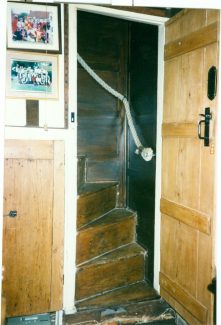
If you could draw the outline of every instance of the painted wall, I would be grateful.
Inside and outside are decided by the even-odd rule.
[[[64,7],[65,6],[61,5],[61,20],[62,42],[62,54],[58,54],[58,88],[59,94],[58,99],[51,100],[47,99],[45,100],[39,99],[39,126],[41,127],[64,128],[65,124],[64,119],[64,18]],[[26,99],[16,98],[6,98],[5,113],[5,126],[26,126]],[[29,51],[24,53],[30,53]],[[42,55],[46,55],[43,52]],[[47,55],[50,56],[50,54]]]

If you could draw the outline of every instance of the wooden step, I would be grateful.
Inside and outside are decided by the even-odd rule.
[[[97,183],[93,184],[86,184],[82,186],[79,192],[77,207],[77,229],[91,222],[97,218],[105,214],[109,211],[115,208],[116,204],[117,184],[104,184]]]
[[[128,286],[115,289],[116,290],[109,291],[103,294],[80,301],[76,302],[77,310],[92,309],[103,308],[126,305],[130,303],[135,303],[159,298],[160,297],[156,290],[152,288],[152,286],[145,281],[142,281]]]
[[[80,264],[93,258],[113,250],[121,246],[131,243],[135,241],[136,221],[136,214],[132,211],[124,209],[115,209],[113,210],[97,220],[82,228],[81,229],[77,236],[77,264]]]
[[[78,269],[76,275],[76,300],[80,300],[111,290],[137,282],[144,280],[144,270],[145,250],[137,244],[133,243],[118,249],[110,253],[105,254],[85,264]]]
[[[155,299],[140,301],[127,301],[126,304],[120,304],[118,300],[118,304],[108,305],[103,308],[93,308],[80,308],[76,313],[72,314],[64,315],[64,324],[67,325],[79,324],[83,325],[96,324],[94,323],[101,324],[124,324],[133,325],[135,324],[160,325],[162,320],[162,325],[164,325],[164,321],[169,325],[182,324],[184,325],[184,323],[180,321],[175,312],[164,300],[159,297]],[[130,290],[135,292],[139,291],[139,287],[143,286],[143,283],[139,283],[138,285],[132,285]],[[123,297],[130,293],[127,292],[121,296]],[[178,322],[175,322],[175,318],[177,318]]]

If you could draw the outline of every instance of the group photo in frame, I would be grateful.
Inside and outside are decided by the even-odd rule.
[[[6,93],[7,97],[15,98],[38,99],[58,99],[58,60],[56,55],[45,55],[33,53],[27,53],[14,51],[12,52],[8,52],[7,57],[7,70]]]
[[[8,49],[19,50],[24,50],[54,53],[61,53],[61,25],[60,4],[40,4],[21,2],[12,2],[8,2],[7,17],[7,45]]]

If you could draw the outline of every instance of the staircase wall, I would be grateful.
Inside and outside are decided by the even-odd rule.
[[[124,166],[125,162],[124,157],[125,153],[124,146],[124,110],[120,109],[122,104],[104,90],[78,65],[78,156],[83,155],[87,156],[86,165],[86,182],[106,182],[115,181],[119,183],[119,206],[124,206]],[[109,17],[78,11],[78,52],[95,71],[103,79],[114,88],[126,95],[127,83],[127,75],[126,71],[128,47],[128,26],[127,22]]]

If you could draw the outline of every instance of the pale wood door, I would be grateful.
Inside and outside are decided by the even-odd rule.
[[[207,96],[207,81],[209,68],[218,65],[218,27],[219,11],[211,10],[192,10],[183,11],[167,22],[166,29],[165,62],[165,89],[162,133],[163,141],[161,219],[161,262],[160,281],[161,295],[191,324],[213,324],[212,314],[213,310],[213,297],[207,288],[215,273],[214,266],[214,183],[215,173],[214,169],[215,151],[215,124],[217,104],[217,99],[209,100]],[[197,130],[198,121],[203,118],[198,115],[204,113],[205,107],[210,107],[212,112],[210,147],[205,147],[203,141],[198,139]]]
[[[3,263],[4,267],[3,294],[6,299],[7,316],[27,315],[52,311],[62,309],[63,265],[63,235],[64,213],[64,146],[62,141],[42,141],[8,140],[5,143],[4,207],[4,215],[11,210],[17,210],[16,218],[4,217],[3,250]]]

